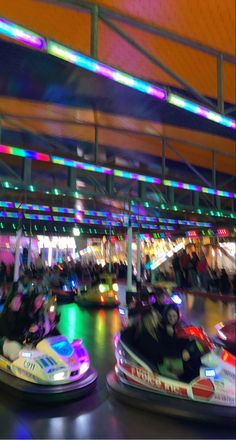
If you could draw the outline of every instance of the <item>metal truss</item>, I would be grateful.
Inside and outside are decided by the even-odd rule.
[[[45,3],[53,3],[65,7],[73,8],[88,12],[91,17],[91,27],[90,50],[91,56],[96,59],[98,55],[98,23],[100,18],[103,22],[146,57],[179,83],[187,91],[197,98],[197,100],[206,104],[211,108],[222,114],[230,113],[235,110],[231,108],[225,111],[224,96],[224,62],[236,64],[235,58],[226,53],[218,51],[208,46],[181,36],[156,26],[145,24],[140,20],[132,17],[128,17],[124,14],[115,12],[108,8],[83,0],[39,0]],[[157,35],[169,40],[201,52],[205,53],[214,57],[216,61],[217,73],[217,104],[203,96],[200,92],[193,87],[166,65],[140,45],[132,38],[128,34],[122,30],[114,23],[113,19],[128,24],[134,28],[144,30],[148,33]]]

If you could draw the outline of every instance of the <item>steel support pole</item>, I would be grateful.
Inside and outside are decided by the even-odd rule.
[[[95,133],[94,148],[94,160],[95,164],[97,163],[98,159],[98,127],[99,126],[95,125]]]
[[[77,170],[76,168],[68,167],[67,174],[67,182],[68,188],[72,191],[76,191],[76,184]]]
[[[166,138],[162,138],[162,179],[165,179],[166,167],[166,150],[167,142]]]
[[[25,184],[28,185],[31,183],[31,179],[32,163],[32,159],[26,158],[23,159],[22,170],[22,179]]]
[[[127,231],[128,235],[128,243],[127,262],[128,266],[127,269],[127,291],[132,291],[132,230],[131,221]]]
[[[20,264],[20,242],[22,233],[22,229],[21,228],[17,231],[16,236],[16,242],[15,255],[14,272],[14,282],[17,282],[19,278]]]
[[[31,262],[31,252],[32,242],[32,238],[30,234],[29,241],[28,253],[27,260],[27,267],[30,268]]]
[[[215,189],[217,185],[216,178],[216,153],[214,149],[212,152],[212,184]]]
[[[111,273],[112,269],[111,271],[112,267],[112,251],[111,236],[111,226],[110,228],[109,237],[108,248],[108,252],[109,268],[109,273]]]
[[[224,114],[224,67],[223,63],[224,61],[223,54],[219,54],[217,57],[217,87],[218,107],[218,111],[223,114]]]
[[[140,282],[141,280],[141,245],[140,234],[138,233],[136,238],[137,250],[137,258],[136,265],[137,277],[137,281]]]
[[[98,5],[94,5],[91,12],[91,55],[92,57],[97,59],[98,53],[98,14],[99,8],[98,10]]]
[[[195,209],[198,209],[199,207],[199,194],[198,192],[194,192],[193,195],[193,204]]]

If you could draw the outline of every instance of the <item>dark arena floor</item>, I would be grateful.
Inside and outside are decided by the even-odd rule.
[[[106,385],[106,375],[114,366],[114,359],[113,338],[115,333],[119,331],[120,323],[118,310],[97,310],[79,309],[76,304],[69,304],[60,307],[61,317],[58,329],[71,340],[77,337],[82,337],[91,357],[91,362],[98,372],[98,380],[96,390],[82,400],[64,404],[52,405],[41,405],[17,400],[1,391],[0,398],[0,438],[22,439],[41,438],[135,438],[168,438],[183,439],[187,438],[212,439],[235,438],[235,432],[227,428],[213,425],[196,423],[180,419],[176,419],[140,410],[120,403],[109,395]],[[224,305],[220,303],[190,296],[182,304],[182,313],[193,322],[203,325],[206,330],[213,333],[215,324],[232,316],[235,312],[235,305]]]

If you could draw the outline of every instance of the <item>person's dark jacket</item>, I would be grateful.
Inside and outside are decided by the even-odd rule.
[[[136,347],[138,351],[154,365],[156,366],[163,361],[163,357],[161,352],[161,348],[159,344],[158,340],[154,339],[148,332],[147,330],[143,329],[141,330],[143,331],[137,332],[135,340]]]
[[[24,306],[16,313],[9,308],[3,312],[0,316],[0,337],[5,337],[10,340],[21,342],[25,339],[25,335],[31,323],[27,313]]]
[[[222,273],[219,280],[219,289],[222,294],[228,294],[230,291],[231,286],[230,283],[228,276],[226,272],[222,272]]]

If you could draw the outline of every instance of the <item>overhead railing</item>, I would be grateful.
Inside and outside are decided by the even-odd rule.
[[[134,173],[127,170],[122,170],[93,164],[89,163],[81,162],[66,158],[56,156],[45,153],[36,152],[36,151],[22,149],[1,144],[0,147],[0,153],[27,158],[38,161],[49,162],[55,164],[74,168],[106,175],[120,177],[120,178],[149,183],[156,185],[162,185],[168,187],[177,188],[195,192],[213,195],[220,197],[224,197],[232,199],[236,198],[236,193],[220,190],[213,188],[181,182],[164,179],[161,179],[157,177],[150,176]]]
[[[206,107],[168,91],[163,87],[158,87],[151,83],[144,81],[125,72],[98,61],[79,52],[75,51],[49,39],[47,39],[29,30],[4,19],[0,17],[0,34],[4,35],[30,47],[64,60],[77,66],[121,84],[127,87],[132,88],[149,95],[158,100],[164,101],[209,120],[234,130],[236,130],[236,121],[221,114],[213,111]]]

